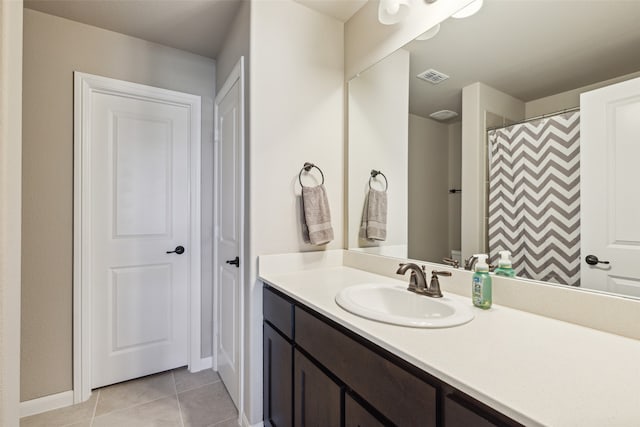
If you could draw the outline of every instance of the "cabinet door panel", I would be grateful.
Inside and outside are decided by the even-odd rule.
[[[495,427],[499,425],[490,421],[474,410],[468,408],[452,396],[446,396],[444,400],[444,427],[466,427],[470,426],[479,427]]]
[[[292,386],[293,352],[293,346],[265,322],[263,332],[264,357],[263,362],[263,391],[264,417],[265,425],[276,427],[291,427],[293,420],[292,404],[293,398]]]
[[[396,425],[405,427],[436,427],[436,389],[432,386],[370,349],[306,311],[296,307],[295,315],[296,321],[296,343],[383,415]]]
[[[341,425],[341,391],[339,386],[303,355],[296,350],[294,359],[295,381],[294,389],[295,427],[325,427]]]
[[[345,399],[345,427],[384,427],[384,424],[377,420],[374,416],[358,403],[350,396],[346,394]]]

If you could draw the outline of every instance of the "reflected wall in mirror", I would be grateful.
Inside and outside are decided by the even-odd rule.
[[[430,40],[412,42],[349,82],[348,249],[435,262],[447,257],[461,260],[477,252],[490,252],[490,224],[504,236],[501,248],[492,242],[491,255],[494,260],[498,249],[511,249],[519,276],[640,297],[640,272],[629,264],[640,255],[640,227],[635,219],[640,213],[640,192],[630,186],[640,181],[640,173],[630,160],[640,158],[640,96],[640,28],[640,1],[524,1],[486,0],[482,10],[470,18],[442,22],[440,32]],[[510,197],[518,206],[490,211],[489,199],[502,193],[490,155],[499,144],[489,145],[488,130],[501,128],[501,132],[521,132],[525,141],[509,138],[505,144],[533,144],[539,148],[515,159],[513,170],[537,171],[527,178],[536,182],[529,188],[513,180]],[[362,226],[366,221],[369,170],[382,170],[388,178],[386,240],[367,239]],[[562,116],[551,118],[555,113],[580,110],[573,124],[552,125],[553,120],[569,120]],[[606,167],[593,173],[583,156],[606,159]],[[457,117],[437,121],[429,115],[446,109],[459,113]],[[584,261],[588,253],[612,263],[592,266]],[[510,229],[514,222],[529,222],[532,230]],[[555,239],[574,249],[559,250]],[[522,220],[521,210],[538,213]],[[594,238],[591,229],[605,230]],[[573,214],[569,220],[555,211]],[[610,134],[623,135],[617,140],[609,138]],[[534,138],[530,129],[537,129],[540,133]],[[537,154],[537,163],[527,164]],[[615,95],[615,91],[626,93],[626,97]],[[625,87],[612,86],[624,81]],[[416,76],[426,74],[427,81]]]

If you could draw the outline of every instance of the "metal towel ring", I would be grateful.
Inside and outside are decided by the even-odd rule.
[[[301,175],[303,171],[309,172],[312,168],[316,168],[320,172],[322,179],[322,181],[320,185],[323,185],[325,181],[324,175],[321,169],[313,163],[305,162],[303,168],[300,170],[299,175],[299,182],[301,186],[301,187],[305,187],[302,183],[301,179]]]
[[[384,179],[385,183],[385,187],[384,191],[386,192],[388,188],[388,181],[386,177],[381,171],[377,170],[371,170],[371,175],[369,179],[369,188],[372,189],[371,184],[371,180],[379,175],[381,175]]]

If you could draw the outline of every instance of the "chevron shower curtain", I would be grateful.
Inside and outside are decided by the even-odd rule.
[[[580,230],[579,226],[580,206],[579,181],[579,110],[494,130],[488,132],[489,148],[489,191],[488,226],[489,248],[492,260],[496,261],[500,250],[508,250],[512,252],[513,266],[518,276],[580,287]]]

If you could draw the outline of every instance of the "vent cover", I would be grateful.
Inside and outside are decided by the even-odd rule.
[[[433,84],[437,84],[450,78],[449,76],[443,73],[433,69],[429,69],[417,75],[417,77]]]
[[[434,120],[443,121],[448,120],[454,118],[458,116],[458,113],[454,111],[448,110],[441,110],[430,114],[430,117],[434,119]]]

